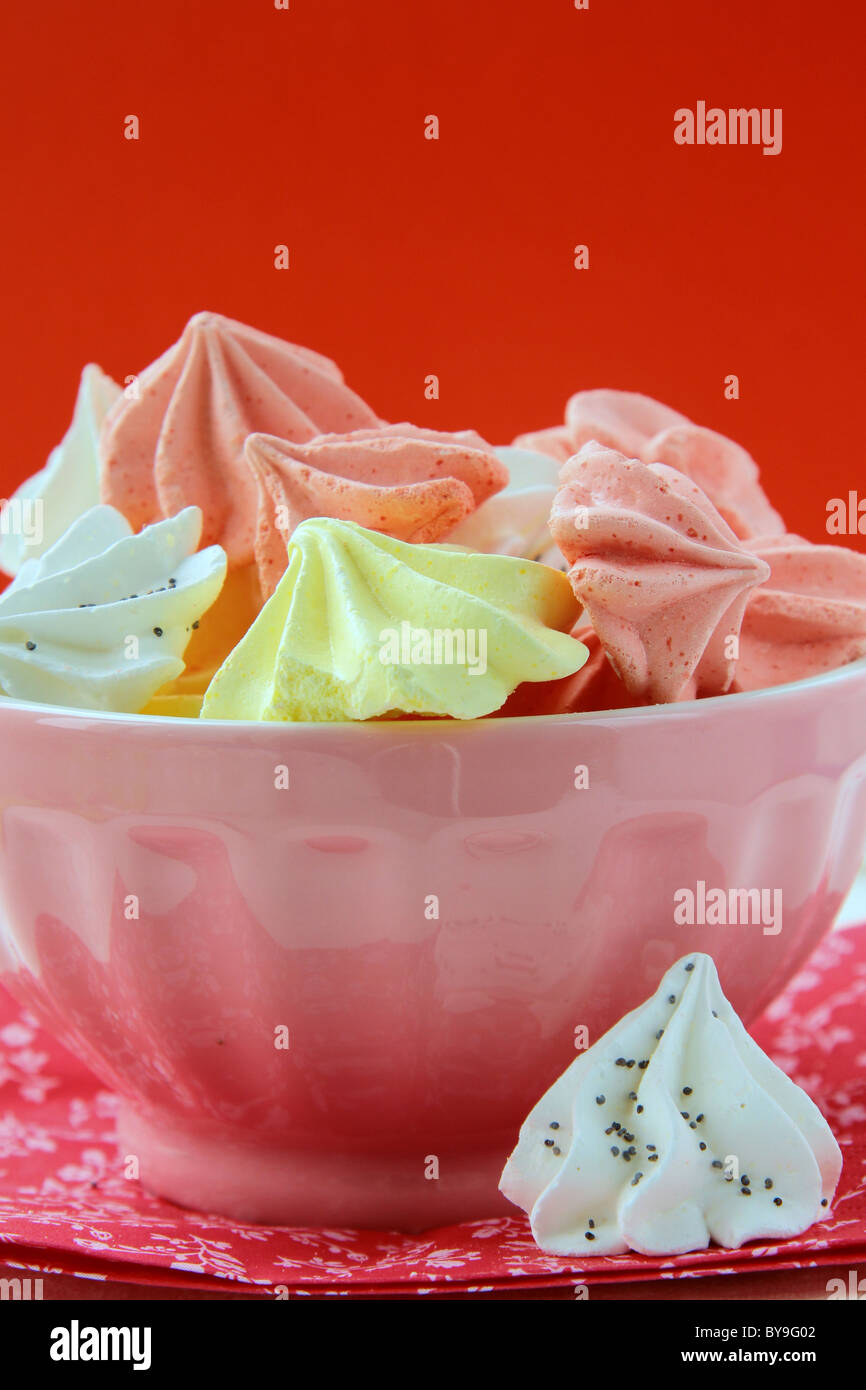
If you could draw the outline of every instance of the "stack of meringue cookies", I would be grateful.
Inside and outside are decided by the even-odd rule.
[[[179,340],[123,390],[93,364],[84,369],[72,425],[41,471],[20,486],[0,527],[0,567],[15,578],[0,596],[0,694],[10,698],[98,710],[230,720],[330,721],[561,714],[681,701],[766,687],[827,671],[866,654],[866,555],[790,535],[760,486],[756,464],[738,444],[641,395],[607,390],[581,391],[568,401],[564,425],[517,438],[511,447],[494,448],[472,431],[448,433],[382,420],[349,388],[332,360],[214,313],[193,316]],[[460,659],[461,644],[483,635],[483,659]],[[448,641],[431,660],[431,633]]]
[[[87,709],[230,720],[329,721],[564,714],[675,702],[777,685],[839,667],[866,654],[866,555],[792,536],[762,490],[754,460],[734,442],[641,395],[608,390],[580,391],[567,404],[565,423],[494,449],[473,431],[445,433],[379,419],[327,358],[215,314],[197,314],[174,345],[123,390],[94,365],[85,367],[71,427],[42,470],[17,489],[0,532],[0,566],[15,578],[0,596],[0,697]],[[673,1253],[799,1233],[825,1215],[840,1176],[841,1152],[816,1106],[751,1041],[722,993],[712,958],[695,953],[671,966],[654,995],[577,1059],[531,1111],[503,1174],[501,1190],[528,1213],[536,1243],[553,1254]],[[461,637],[476,660],[431,660],[436,632]]]

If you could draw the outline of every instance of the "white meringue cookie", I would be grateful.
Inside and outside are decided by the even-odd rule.
[[[756,1046],[722,992],[712,957],[693,952],[668,970],[654,996],[630,1013],[573,1062],[529,1114],[501,1178],[501,1192],[529,1213],[533,1237],[544,1251],[559,1255],[610,1255],[632,1250],[648,1255],[671,1255],[706,1248],[711,1240],[734,1249],[755,1238],[785,1239],[801,1233],[819,1219],[834,1193],[841,1170],[840,1150],[818,1107]]]
[[[135,535],[125,518],[111,506],[96,506],[82,515],[40,559],[27,561],[0,599],[0,693],[13,698],[93,709],[138,712],[161,686],[181,674],[185,666],[182,657],[195,623],[217,598],[225,578],[226,556],[218,545],[197,553],[202,523],[201,511],[194,506]]]
[[[14,576],[26,561],[42,556],[80,515],[99,503],[98,442],[101,425],[110,407],[121,394],[121,388],[95,364],[88,364],[83,370],[71,424],[61,443],[53,449],[44,467],[20,485],[9,501],[6,523],[0,525],[0,569]],[[38,529],[29,524],[26,535],[15,517],[16,510],[33,520],[38,507]]]
[[[493,451],[507,467],[510,477],[506,487],[483,502],[448,534],[446,541],[478,551],[511,555],[547,563],[558,569],[565,569],[563,558],[549,531],[548,518],[559,484],[559,465],[549,456],[521,448],[502,446]]]

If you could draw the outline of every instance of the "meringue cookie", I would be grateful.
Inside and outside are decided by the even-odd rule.
[[[83,369],[71,424],[62,441],[52,450],[44,467],[20,485],[10,500],[11,506],[37,504],[41,514],[40,536],[31,539],[0,526],[0,569],[14,576],[25,561],[39,557],[56,542],[74,520],[99,502],[98,461],[98,441],[100,428],[109,409],[121,394],[121,388],[95,364],[89,364]]]
[[[28,561],[0,598],[0,692],[12,698],[98,710],[138,712],[163,685],[184,670],[182,656],[196,622],[217,597],[225,576],[226,558],[219,546],[196,553],[202,518],[196,507],[134,535],[122,514],[107,506],[96,506],[81,516],[39,560]]]
[[[761,537],[748,543],[749,550],[768,565],[771,573],[765,584],[751,593],[743,620],[734,688],[741,691],[763,688],[820,674],[866,655],[866,555],[838,545],[814,545],[795,535]]]
[[[784,533],[785,525],[760,486],[758,466],[746,450],[720,433],[696,425],[683,414],[641,393],[603,389],[576,392],[566,404],[566,425],[529,436],[521,436],[515,441],[551,454],[562,462],[592,441],[648,464],[664,463],[687,475],[703,490],[739,538]]]
[[[344,434],[326,434],[303,444],[255,433],[246,440],[245,457],[259,484],[259,509],[255,551],[263,593],[269,597],[287,567],[287,541],[301,521],[320,515],[350,521],[408,542],[431,543],[445,536],[460,520],[507,483],[508,472],[489,446],[475,433],[448,434],[403,423]]]
[[[560,470],[563,483],[550,516],[551,531],[570,566],[569,579],[616,671],[631,695],[657,702],[680,700],[693,676],[697,695],[724,693],[733,679],[736,643],[749,590],[767,578],[770,566],[745,550],[702,491],[686,477],[663,465],[646,465],[590,442]]]
[[[262,598],[255,566],[246,566],[228,573],[221,591],[193,631],[184,655],[185,669],[179,676],[158,692],[158,696],[177,697],[192,695],[199,697],[199,705],[206,689],[219,667],[249,629],[262,607]]]
[[[637,393],[600,388],[577,392],[566,403],[565,424],[518,436],[514,440],[515,446],[542,451],[563,464],[587,442],[593,441],[631,457],[642,458],[642,449],[652,436],[668,428],[689,423],[687,417],[650,397]]]
[[[784,522],[767,498],[760,484],[757,464],[745,449],[720,433],[691,424],[684,424],[662,431],[644,444],[640,455],[645,463],[663,463],[685,474],[704,491],[736,535],[742,539],[785,532]]]
[[[200,505],[204,517],[203,544],[218,542],[227,550],[231,569],[253,563],[259,491],[243,455],[246,437],[256,431],[303,442],[326,430],[350,430],[380,425],[377,415],[345,385],[337,365],[327,358],[217,314],[199,313],[189,321],[179,341],[140,374],[138,399],[120,399],[105,420],[100,443],[102,500],[117,507],[137,530],[190,504]]]
[[[203,694],[190,692],[180,693],[165,693],[161,691],[155,694],[139,712],[145,715],[180,718],[199,718],[203,701]]]
[[[551,536],[548,523],[550,509],[558,488],[558,467],[548,455],[520,448],[498,447],[494,452],[508,470],[508,481],[503,490],[484,501],[452,530],[448,537],[450,542],[483,552],[520,556],[561,568],[561,555]]]
[[[577,392],[568,400],[565,411],[566,429],[573,445],[573,453],[592,440],[629,457],[643,458],[643,447],[653,437],[665,430],[691,423],[686,416],[653,398],[639,393],[601,388]]]
[[[301,523],[292,536],[286,573],[249,632],[219,670],[206,693],[202,713],[204,718],[288,720],[365,720],[395,713],[477,718],[499,707],[519,681],[552,679],[577,670],[586,658],[586,648],[566,634],[579,612],[566,577],[553,569],[510,557],[481,555],[450,546],[408,544],[344,521],[318,517]]]
[[[654,996],[630,1013],[571,1064],[529,1114],[499,1184],[505,1196],[529,1213],[533,1237],[544,1252],[556,1255],[615,1255],[630,1250],[650,1256],[673,1255],[706,1248],[711,1240],[732,1250],[755,1238],[789,1239],[820,1220],[836,1189],[842,1166],[840,1149],[817,1106],[756,1046],[722,992],[712,957],[697,952],[683,957],[665,974]]]
[[[512,447],[521,451],[540,454],[553,459],[559,464],[563,463],[576,452],[570,433],[564,426],[557,426],[537,431],[527,432],[516,436],[512,442]]]

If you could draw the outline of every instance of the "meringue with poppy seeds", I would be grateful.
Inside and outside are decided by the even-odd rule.
[[[550,530],[568,564],[571,583],[616,672],[632,696],[659,703],[679,700],[694,677],[696,696],[725,693],[733,680],[740,627],[749,591],[769,577],[769,565],[746,550],[703,492],[685,476],[664,465],[647,465],[591,442],[561,469],[562,486],[555,499],[550,518]]]
[[[544,1252],[559,1256],[616,1255],[630,1250],[649,1256],[675,1255],[706,1248],[712,1242],[733,1250],[754,1239],[787,1239],[803,1233],[826,1213],[841,1175],[842,1159],[838,1144],[816,1104],[755,1044],[722,991],[712,957],[694,952],[681,958],[666,972],[654,995],[578,1056],[530,1112],[500,1179],[500,1191],[529,1215],[533,1238]]]
[[[101,504],[84,513],[40,559],[28,561],[0,598],[0,692],[12,698],[87,709],[136,713],[184,669],[183,655],[199,620],[219,595],[226,573],[226,554],[217,546],[198,551],[202,521],[200,511],[192,507],[135,535],[122,514]]]
[[[327,430],[353,430],[381,424],[371,408],[346,385],[338,365],[323,355],[212,312],[193,315],[178,341],[139,374],[135,390],[124,394],[107,415],[100,436],[100,499],[121,511],[136,530],[195,504],[203,513],[203,544],[219,543],[226,550],[230,570],[253,563],[259,492],[243,454],[246,437],[257,431],[304,442]]]
[[[307,518],[326,516],[351,522],[411,543],[431,543],[445,537],[454,527],[508,482],[508,470],[482,438],[471,431],[448,434],[403,423],[339,434],[323,434],[303,444],[260,433],[250,435],[245,444],[246,460],[259,486],[259,502],[255,552],[263,595],[268,598],[287,567],[287,544],[296,527]]]
[[[319,517],[302,522],[290,539],[288,568],[249,631],[219,669],[205,694],[202,718],[301,721],[350,721],[407,715],[476,719],[497,709],[520,682],[553,680],[578,670],[588,656],[585,646],[568,634],[579,612],[566,575],[551,568],[513,557],[481,554],[446,545],[405,543],[349,522]]]

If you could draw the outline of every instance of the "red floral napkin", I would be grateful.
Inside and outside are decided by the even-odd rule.
[[[435,1229],[413,1237],[396,1233],[245,1226],[182,1209],[152,1196],[121,1175],[114,1135],[116,1099],[0,989],[0,1262],[27,1270],[207,1290],[226,1290],[228,1281],[271,1298],[277,1285],[291,1294],[379,1295],[432,1292],[447,1286],[451,1292],[561,1286],[675,1278],[862,1262],[866,1254],[866,926],[832,933],[752,1031],[759,1044],[820,1105],[839,1141],[845,1158],[842,1178],[830,1216],[800,1238],[779,1244],[753,1244],[735,1252],[715,1248],[669,1259],[628,1256],[567,1260],[551,1258],[536,1250],[523,1214]]]

